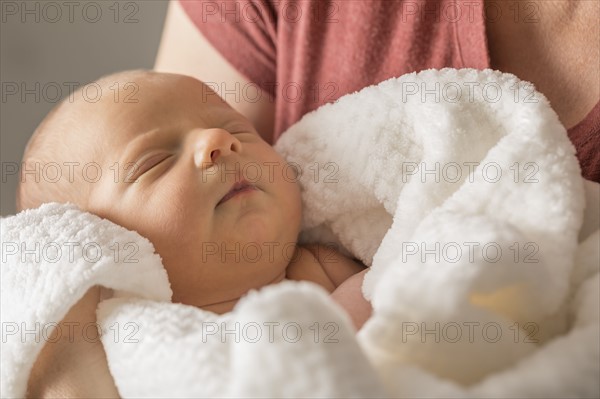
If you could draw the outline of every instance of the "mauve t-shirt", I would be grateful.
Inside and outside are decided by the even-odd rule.
[[[490,68],[490,63],[485,32],[484,0],[441,0],[437,1],[401,0],[386,1],[340,0],[301,1],[287,0],[180,0],[185,11],[202,34],[228,61],[254,85],[260,86],[275,102],[274,139],[305,114],[344,95],[393,77],[430,68]],[[600,102],[580,123],[568,130],[569,137],[575,146],[584,177],[600,183]],[[244,96],[247,101],[257,101],[256,91],[250,87],[221,87],[227,101],[232,96]]]

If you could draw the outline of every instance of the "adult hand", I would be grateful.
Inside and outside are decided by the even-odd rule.
[[[99,338],[91,328],[83,328],[96,323],[96,309],[100,299],[100,287],[92,287],[68,313],[55,330],[42,350],[32,370],[28,383],[27,396],[39,398],[78,397],[92,398],[97,397],[119,397],[118,391],[110,374],[105,353]]]

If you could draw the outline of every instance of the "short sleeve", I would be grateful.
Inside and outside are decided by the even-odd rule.
[[[268,0],[221,0],[217,1],[197,0],[179,0],[186,13],[205,38],[243,75],[273,97],[273,88],[276,81],[276,65],[277,13],[274,7]]]

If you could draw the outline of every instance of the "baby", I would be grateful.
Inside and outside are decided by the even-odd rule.
[[[77,94],[85,94],[88,89],[102,94],[97,102],[85,101],[81,95],[75,95],[55,108],[38,127],[24,153],[24,170],[33,170],[51,162],[61,166],[63,178],[56,182],[36,180],[30,175],[23,174],[17,197],[18,209],[34,208],[45,202],[73,202],[83,209],[140,233],[151,241],[162,258],[173,290],[173,301],[220,313],[231,311],[239,299],[249,291],[287,279],[311,281],[325,288],[349,314],[358,329],[369,316],[371,308],[360,292],[365,266],[333,250],[319,245],[297,246],[301,217],[300,189],[287,164],[260,136],[248,120],[235,111],[205,84],[190,77],[146,71],[128,71],[106,77],[79,90]],[[68,169],[78,165],[94,172],[70,174]]]

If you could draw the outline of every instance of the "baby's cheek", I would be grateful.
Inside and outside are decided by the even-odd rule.
[[[285,192],[286,192],[287,197],[285,202],[289,205],[287,209],[290,226],[291,229],[292,227],[296,230],[295,234],[299,234],[302,217],[302,204],[300,186],[296,181],[292,181],[294,182],[289,183]]]

